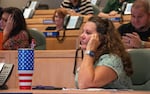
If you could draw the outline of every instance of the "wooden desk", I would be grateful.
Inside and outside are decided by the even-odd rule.
[[[27,27],[30,28],[34,28],[42,32],[47,31],[45,29],[49,26],[55,26],[55,24],[53,23],[44,23],[44,21],[51,21],[52,22],[53,21],[52,18],[45,18],[43,17],[39,18],[41,17],[38,18],[26,19]],[[84,16],[84,18],[83,23],[84,23],[88,20],[89,16]]]
[[[39,50],[35,50],[35,54],[34,59],[35,57],[34,64],[35,64],[33,78],[33,86],[36,85],[43,85],[60,87],[75,88],[74,81],[74,76],[72,72],[73,70],[74,62],[75,50],[49,50],[45,51]],[[110,89],[102,90],[90,90],[92,91],[86,90],[79,90],[75,89],[67,90],[19,90],[18,87],[18,73],[17,66],[18,68],[17,61],[18,63],[17,54],[18,56],[17,51],[2,51],[1,49],[0,54],[0,61],[5,60],[6,63],[12,63],[14,64],[14,68],[11,76],[7,83],[7,84],[9,88],[8,90],[0,90],[0,93],[23,93],[43,94],[150,94],[150,91],[138,91],[128,90],[130,91],[124,90],[108,90]],[[78,64],[80,64],[81,60],[81,56],[79,52]]]
[[[49,50],[69,50],[76,49],[78,42],[77,43],[78,38],[82,31],[81,29],[79,30],[66,30],[66,36],[64,41],[63,42],[59,42],[55,37],[47,37],[46,40],[46,49]],[[52,17],[51,17],[53,14],[55,10],[54,9],[51,9],[47,10],[36,10],[34,15],[32,19],[26,19],[28,29],[29,28],[36,29],[42,32],[51,32],[55,30],[48,30],[50,31],[44,30],[49,26],[55,26],[55,24],[53,23],[46,24],[42,22],[45,20],[51,20],[52,22]],[[116,28],[117,28],[122,24],[126,23],[130,21],[130,17],[132,16],[129,15],[123,15],[123,23],[117,22],[119,21],[113,22]],[[87,21],[89,17],[90,16],[85,16],[82,15],[84,18],[83,24],[82,27],[86,21],[87,23]],[[47,17],[44,16],[46,15]],[[47,16],[48,15],[50,16]]]
[[[35,10],[35,12],[33,16],[33,18],[52,18],[55,11],[55,9],[50,9],[46,10]]]
[[[62,87],[66,87],[73,88],[75,87],[74,83],[74,79],[73,70],[74,64],[75,50],[39,50],[35,50],[34,55],[35,53],[34,60],[34,68],[33,81],[32,85],[48,85]],[[17,51],[2,51],[1,49],[0,54],[0,61],[5,60],[6,63],[10,63],[14,64],[14,68],[11,76],[7,83],[8,87],[11,88],[16,88],[20,87],[18,85],[18,55]],[[80,59],[79,62],[81,59],[81,58],[78,59]],[[78,56],[80,57],[80,55]]]
[[[29,28],[35,28],[41,31],[45,31],[45,29],[47,26],[47,25],[51,26],[49,25],[55,25],[53,24],[45,24],[44,25],[43,20],[52,20],[52,17],[55,11],[55,9],[50,9],[46,10],[35,10],[35,12],[32,19],[26,19],[27,25]],[[121,24],[126,23],[130,21],[131,15],[122,15],[123,21],[123,23],[115,22],[114,23],[115,27],[118,28]],[[81,15],[84,17],[84,22],[83,20],[84,23],[88,20],[89,16],[85,16]],[[116,16],[119,17],[120,17],[120,15]],[[41,28],[42,27],[44,28]]]
[[[92,90],[91,91],[89,90],[83,90],[85,89],[81,90],[24,90],[14,89],[11,89],[7,90],[1,90],[1,93],[25,93],[40,94],[150,94],[150,91],[130,91],[124,90],[126,91],[116,90],[108,90],[110,89],[104,90],[94,90],[96,91]]]
[[[80,35],[82,31],[80,30],[66,30],[66,36],[64,37],[64,41],[60,42],[61,41],[58,41],[56,37],[47,37],[46,40],[46,48],[49,50],[74,50],[78,47],[79,43],[79,35]],[[61,35],[60,39],[61,38],[63,34],[62,35],[63,31],[60,31],[60,37]],[[50,30],[49,32],[51,32]]]

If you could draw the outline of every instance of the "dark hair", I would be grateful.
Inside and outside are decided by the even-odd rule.
[[[4,8],[0,7],[0,20],[2,15],[2,9]]]
[[[31,40],[32,38],[29,33],[27,29],[27,27],[25,19],[23,15],[23,13],[19,8],[13,7],[7,7],[9,8],[4,8],[2,12],[3,13],[7,13],[12,15],[14,20],[13,30],[12,31],[9,36],[10,37],[17,35],[19,33],[20,33],[21,30],[24,30],[28,33],[29,37],[29,43],[31,43]]]
[[[131,60],[128,53],[127,53],[123,44],[121,40],[121,36],[119,34],[116,30],[112,22],[113,21],[111,21],[107,19],[102,19],[101,17],[97,16],[94,16],[90,17],[88,21],[91,22],[95,23],[96,27],[96,30],[99,34],[99,38],[101,39],[99,39],[101,43],[98,48],[96,52],[96,58],[95,58],[96,60],[102,55],[107,53],[112,54],[118,55],[122,60],[124,68],[124,71],[125,69],[127,75],[130,76],[133,72],[132,67]]]

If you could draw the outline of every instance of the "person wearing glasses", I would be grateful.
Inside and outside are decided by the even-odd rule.
[[[113,24],[110,20],[106,19],[102,19],[101,17],[97,16],[93,16],[91,17],[90,17],[83,27],[83,30],[81,35],[80,36],[80,46],[81,48],[84,52],[84,56],[80,66],[76,71],[75,77],[76,87],[81,89],[92,88],[98,88],[117,89],[128,89],[132,87],[132,83],[130,77],[132,74],[133,73],[132,68],[131,60],[128,53],[127,53],[121,40],[120,36],[118,32],[117,33]]]
[[[124,44],[127,49],[138,48],[150,48],[150,1],[148,0],[136,0],[133,4],[131,10],[131,22],[130,22],[126,24],[121,25],[118,29],[118,30],[120,33],[122,37],[122,40]]]

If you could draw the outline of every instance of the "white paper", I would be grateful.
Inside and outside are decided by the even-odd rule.
[[[36,8],[38,5],[38,1],[32,1],[29,7],[31,9],[36,9]]]
[[[25,9],[23,14],[24,18],[28,18],[32,17],[33,11],[33,9],[29,8],[27,8]]]
[[[76,26],[79,16],[71,16],[67,26],[67,29],[74,29]]]
[[[131,8],[133,4],[134,3],[127,3],[126,8],[124,12],[124,14],[131,14]]]

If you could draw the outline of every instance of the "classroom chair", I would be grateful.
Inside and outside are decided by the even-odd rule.
[[[99,7],[96,5],[92,5],[94,11],[94,15],[98,15],[100,11]]]
[[[35,50],[45,50],[46,48],[46,38],[43,33],[37,30],[29,29],[29,32],[34,39],[35,39],[36,43]]]
[[[150,90],[150,49],[133,49],[128,51],[131,57],[131,59],[133,66],[133,70],[134,72],[131,78],[132,82],[133,82],[133,86],[132,89],[139,90]]]

